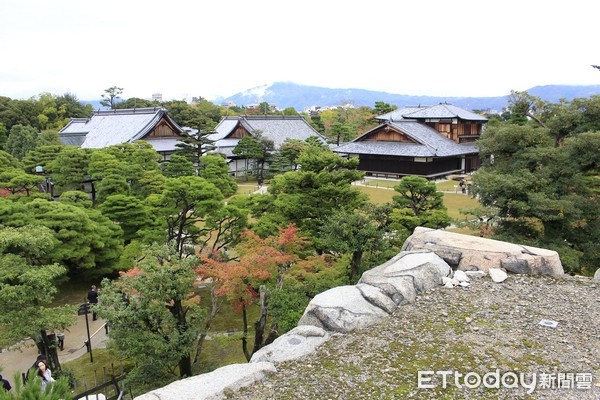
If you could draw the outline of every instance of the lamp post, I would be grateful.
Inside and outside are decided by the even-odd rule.
[[[50,178],[45,172],[42,166],[36,166],[35,169],[35,173],[39,175],[44,175],[45,177],[45,188],[44,192],[50,194],[51,200],[53,200],[53,183]]]
[[[86,328],[87,332],[87,340],[85,344],[90,355],[90,362],[93,363],[93,358],[91,340],[89,327],[88,316],[89,311],[91,304],[87,302],[80,305],[78,311],[78,315],[85,315]]]

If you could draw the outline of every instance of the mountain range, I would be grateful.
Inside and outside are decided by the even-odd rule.
[[[211,100],[214,104],[222,104],[228,102],[232,102],[239,106],[245,106],[266,102],[276,106],[281,109],[292,107],[298,111],[304,111],[306,107],[319,106],[333,106],[351,103],[355,106],[366,106],[373,107],[376,101],[382,101],[396,106],[418,105],[432,105],[446,102],[468,110],[490,110],[501,112],[503,108],[507,106],[508,95],[492,97],[457,97],[425,96],[398,94],[360,89],[335,89],[297,84],[290,82],[277,82],[263,85],[243,91],[228,97],[221,97]],[[576,98],[585,98],[594,95],[600,95],[600,85],[573,86],[567,85],[546,85],[533,87],[527,90],[529,94],[539,97],[546,101],[557,102],[562,98],[569,100]],[[102,109],[99,99],[81,102],[92,105],[94,109]]]
[[[507,106],[508,95],[493,97],[457,97],[423,96],[397,94],[359,89],[335,89],[313,86],[302,85],[289,82],[275,82],[275,83],[252,88],[225,98],[214,99],[215,104],[221,104],[227,102],[232,102],[239,106],[244,106],[266,102],[276,106],[281,109],[292,107],[299,111],[303,111],[306,107],[317,106],[333,106],[351,103],[355,106],[368,106],[373,107],[376,101],[382,101],[396,106],[417,105],[430,105],[446,102],[468,110],[494,110],[500,112]],[[539,97],[546,101],[557,102],[562,98],[569,100],[576,98],[600,94],[600,85],[575,86],[563,85],[534,86],[526,91],[530,94]]]

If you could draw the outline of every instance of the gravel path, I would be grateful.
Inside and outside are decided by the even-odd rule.
[[[415,303],[400,307],[392,316],[380,324],[345,335],[337,335],[312,354],[300,360],[278,364],[278,371],[263,382],[229,395],[228,399],[460,399],[600,399],[600,283],[584,277],[551,278],[510,275],[504,283],[496,284],[487,277],[474,280],[469,289],[441,287],[419,295]],[[512,388],[467,387],[462,377],[458,378],[459,388],[455,382],[455,372],[465,374],[472,372],[469,383],[476,387],[476,379],[490,373],[487,379],[488,386],[493,386],[496,379],[492,374],[496,372],[510,386],[512,373],[524,373],[525,383],[529,386],[535,374],[536,388],[530,389],[518,383]],[[453,371],[421,376],[424,382],[433,388],[417,388],[418,371]],[[540,325],[542,319],[559,322],[556,328]],[[447,372],[447,386],[443,387],[443,375]],[[555,389],[542,387],[546,381]]]

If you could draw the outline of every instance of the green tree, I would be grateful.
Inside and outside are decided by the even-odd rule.
[[[255,138],[250,136],[246,136],[241,139],[235,147],[232,152],[235,155],[245,160],[245,174],[246,181],[248,178],[249,164],[249,160],[256,160],[263,157],[262,149],[259,141]]]
[[[120,95],[122,94],[124,89],[116,86],[114,86],[104,90],[104,93],[100,96],[104,99],[100,101],[100,104],[105,107],[111,109],[115,109],[116,104],[118,99],[120,99]]]
[[[92,202],[89,197],[87,193],[79,191],[68,191],[61,194],[60,199],[62,203],[80,207],[83,208],[92,208]]]
[[[123,231],[123,236],[125,244],[129,244],[134,239],[138,238],[138,232],[144,227],[151,223],[151,221],[148,208],[138,198],[121,194],[117,194],[108,197],[99,207],[101,212],[112,221],[118,224]]]
[[[360,272],[364,253],[377,250],[382,247],[384,230],[380,230],[376,220],[369,215],[365,213],[354,211],[344,211],[342,212],[336,212],[328,216],[320,228],[318,239],[320,246],[328,251],[338,253],[351,253],[351,260],[349,265],[348,276],[350,282],[356,282]]]
[[[13,389],[10,391],[0,390],[0,400],[20,400],[24,399],[47,400],[53,400],[68,399],[73,393],[72,387],[67,377],[63,376],[59,378],[54,382],[48,382],[44,391],[42,391],[41,386],[42,378],[34,372],[31,372],[29,377],[24,384],[22,381],[22,377],[18,375],[15,378]]]
[[[374,107],[374,111],[376,115],[381,115],[386,114],[393,111],[397,109],[397,106],[393,105],[391,105],[382,101],[376,101]]]
[[[88,174],[88,167],[91,151],[85,149],[73,148],[67,147],[57,155],[55,159],[48,164],[48,169],[51,173],[52,181],[59,192],[73,190],[84,191],[84,183]]]
[[[212,155],[208,154],[200,159],[199,170],[199,176],[205,179],[216,186],[220,190],[224,197],[228,197],[234,194],[237,190],[237,185],[234,179],[229,174],[230,170],[225,158],[219,155]]]
[[[111,322],[111,341],[119,354],[133,361],[134,367],[128,374],[128,380],[144,387],[154,387],[163,385],[175,379],[177,371],[180,377],[192,376],[191,356],[197,343],[204,314],[199,305],[199,298],[193,291],[196,276],[192,267],[198,262],[193,258],[181,259],[176,252],[166,246],[156,246],[146,251],[139,257],[135,267],[114,281],[106,279],[102,282],[103,291],[102,302],[98,308],[98,314]]]
[[[202,156],[215,149],[214,143],[215,142],[208,137],[216,132],[209,130],[202,130],[200,127],[197,132],[193,133],[189,132],[183,132],[182,137],[176,145],[177,153],[186,157],[191,161],[196,168],[196,176],[200,164],[200,160]]]
[[[69,268],[70,273],[74,274],[85,270],[87,274],[98,276],[113,272],[114,263],[118,260],[122,247],[122,231],[120,227],[102,215],[99,211],[48,200],[38,199],[25,203],[0,199],[0,224],[13,227],[20,227],[28,225],[42,226],[50,229],[60,244],[53,248],[41,261],[48,263],[59,263]]]
[[[113,108],[118,109],[141,108],[154,107],[158,105],[155,101],[148,100],[135,97],[133,97],[115,104]]]
[[[290,116],[294,116],[299,115],[295,108],[291,107],[286,107],[282,112],[283,115]]]
[[[274,233],[273,229],[280,224],[295,223],[308,237],[317,237],[320,227],[328,216],[338,211],[346,210],[350,211],[361,207],[366,201],[366,196],[350,184],[362,178],[363,173],[356,170],[358,160],[343,158],[329,150],[325,150],[314,146],[309,146],[298,158],[298,163],[303,166],[300,170],[287,172],[283,174],[275,176],[271,181],[268,189],[270,196],[268,200],[267,212],[259,219],[257,229],[264,233]]]
[[[43,145],[29,151],[23,159],[23,168],[25,172],[30,173],[36,172],[36,166],[41,166],[46,174],[51,174],[49,166],[66,147],[62,145]]]
[[[145,233],[146,240],[157,240],[164,243],[171,243],[181,257],[188,246],[192,249],[197,242],[200,231],[198,225],[208,214],[218,211],[223,205],[223,196],[217,187],[203,178],[192,176],[167,179],[162,194],[149,196],[146,203],[150,206],[151,214],[157,217],[155,224],[147,229]]]
[[[10,171],[0,172],[0,187],[9,190],[11,194],[24,193],[28,196],[34,191],[37,192],[40,184],[45,181],[44,177],[24,173],[23,171],[15,169]]]
[[[56,349],[56,344],[51,342],[48,333],[57,330],[63,330],[74,323],[75,313],[72,306],[48,307],[57,292],[57,282],[66,275],[67,269],[56,263],[48,264],[44,261],[58,243],[49,228],[25,225],[17,228],[0,226],[0,306],[2,310],[0,321],[4,334],[16,342],[28,336],[38,338],[42,353],[47,355],[52,371],[61,370]]]
[[[600,241],[600,230],[597,223],[599,206],[597,193],[598,153],[593,147],[599,144],[600,133],[594,132],[567,137],[562,147],[556,147],[554,139],[546,129],[506,125],[502,125],[486,130],[480,142],[480,154],[485,161],[483,166],[474,176],[474,188],[483,206],[497,208],[500,221],[495,232],[495,238],[549,248],[558,251],[566,271],[571,273],[590,272],[587,268],[599,261],[592,248],[591,243]]]
[[[195,175],[196,171],[192,162],[192,161],[181,155],[173,154],[168,162],[164,162],[160,164],[160,169],[165,177],[170,178]]]
[[[8,130],[5,125],[1,122],[0,123],[0,150],[3,150],[5,145],[8,138]]]
[[[38,144],[38,138],[39,134],[37,130],[30,126],[16,125],[11,128],[9,136],[5,145],[6,151],[16,157],[17,159],[22,160],[29,151],[35,149]]]
[[[400,194],[393,197],[392,207],[393,207],[392,215],[396,228],[405,229],[411,232],[418,226],[423,226],[437,229],[449,226],[451,220],[447,213],[447,209],[443,204],[443,193],[437,191],[435,184],[423,178],[415,176],[408,176],[401,179],[399,185],[395,186],[394,190]]]
[[[297,159],[302,151],[310,145],[307,142],[295,139],[286,139],[275,153],[271,163],[269,169],[273,174],[285,172],[291,170],[297,170],[299,166],[297,162]]]

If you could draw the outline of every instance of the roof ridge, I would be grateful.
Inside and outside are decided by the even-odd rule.
[[[144,108],[133,108],[119,109],[103,110],[99,110],[95,111],[93,115],[101,115],[105,116],[110,115],[123,115],[146,114],[151,114],[158,113],[161,111],[166,111],[166,108],[162,107],[148,107]]]

